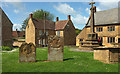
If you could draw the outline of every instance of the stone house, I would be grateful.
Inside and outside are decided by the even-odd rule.
[[[60,18],[56,17],[55,28],[56,35],[60,36],[64,38],[64,44],[67,45],[75,45],[76,39],[75,41],[76,37],[75,28],[73,23],[72,23],[70,15],[68,15],[68,19],[66,20],[59,21],[59,19]]]
[[[113,46],[111,45],[120,43],[120,24],[119,17],[118,12],[119,14],[119,9],[117,8],[113,8],[115,9],[112,9],[101,11],[96,12],[96,8],[95,10],[95,14],[94,12],[95,18],[94,16],[95,24],[94,29],[95,31],[98,35],[98,39],[101,39],[102,43],[102,45],[109,46]],[[90,16],[85,26],[78,36],[76,38],[76,46],[79,46],[80,41],[85,41],[87,38],[87,34],[90,33],[90,26],[91,16]]]
[[[47,20],[41,20],[33,18],[32,19],[32,14],[29,14],[29,18],[28,25],[26,27],[25,33],[25,37],[26,43],[30,43],[30,42],[34,43],[37,47],[46,46],[48,45],[48,36],[51,35],[58,35],[64,37],[64,41],[65,45],[72,44],[70,45],[75,44],[75,39],[76,35],[75,32],[75,28],[71,20],[70,21],[70,16],[69,14],[69,19],[67,20],[59,21],[58,17],[56,18],[56,22],[51,21]],[[67,32],[73,32],[71,33],[65,33]],[[68,43],[67,41],[68,39]],[[72,35],[74,36],[71,36]]]
[[[13,24],[12,23],[3,10],[0,8],[0,33],[1,31],[0,36],[0,41],[2,42],[1,45],[3,46],[7,46],[12,47],[12,30]]]

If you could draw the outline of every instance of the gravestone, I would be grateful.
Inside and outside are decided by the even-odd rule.
[[[63,51],[64,43],[63,38],[55,35],[52,35],[48,37],[48,61],[63,61]]]
[[[36,62],[36,48],[34,44],[32,43],[26,44],[28,43],[24,43],[20,46],[19,51],[19,62]]]

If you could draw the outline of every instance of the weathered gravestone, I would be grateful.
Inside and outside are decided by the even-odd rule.
[[[23,43],[19,49],[19,62],[36,62],[36,48],[34,44],[32,43],[26,44],[28,43]]]
[[[48,61],[63,61],[63,51],[64,43],[63,38],[58,36],[52,35],[48,37]]]

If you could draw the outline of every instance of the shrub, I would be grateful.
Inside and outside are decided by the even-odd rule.
[[[0,48],[0,50],[4,50],[2,51],[6,50],[4,51],[9,51],[13,49],[7,46],[2,46],[2,48]]]

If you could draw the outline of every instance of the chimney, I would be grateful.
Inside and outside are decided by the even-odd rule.
[[[59,17],[56,17],[56,22],[59,21]]]
[[[94,8],[94,12],[96,12],[96,6],[92,7]]]
[[[33,14],[31,12],[29,15],[29,18],[32,18]]]
[[[69,14],[68,16],[68,20],[71,20],[71,16]]]

